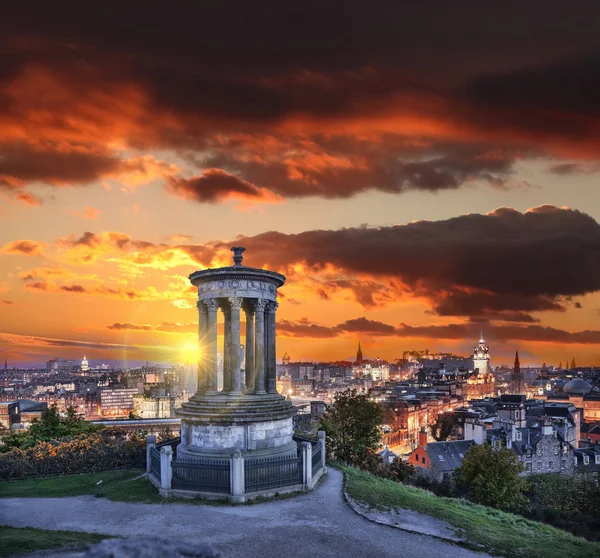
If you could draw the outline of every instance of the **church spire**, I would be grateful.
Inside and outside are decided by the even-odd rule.
[[[519,359],[518,350],[516,350],[513,372],[512,371],[510,386],[512,394],[521,394],[523,386],[522,383],[522,376],[520,368],[520,363]]]
[[[363,360],[363,355],[360,342],[359,340],[357,353],[356,357],[356,361],[357,363],[361,363]]]

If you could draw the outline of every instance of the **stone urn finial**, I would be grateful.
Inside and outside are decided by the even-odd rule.
[[[240,246],[236,246],[231,248],[231,250],[234,254],[233,258],[235,267],[236,266],[242,266],[243,257],[243,253],[246,249]]]

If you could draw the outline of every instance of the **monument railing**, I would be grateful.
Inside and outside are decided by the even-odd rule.
[[[245,491],[249,493],[254,492],[265,491],[303,484],[303,455],[293,455],[291,456],[252,458],[244,460],[244,478]]]
[[[154,475],[157,479],[161,479],[160,456],[160,450],[155,447],[150,449],[150,473]]]
[[[172,489],[179,489],[221,494],[229,494],[231,482],[230,477],[230,459],[202,459],[200,460],[189,461],[181,460],[172,462]]]
[[[312,453],[312,475],[313,477],[317,475],[322,466],[321,447],[321,443],[313,444]]]
[[[317,443],[301,442],[298,446],[298,452],[291,455],[268,457],[253,457],[237,451],[230,457],[220,458],[176,459],[173,446],[177,442],[170,440],[157,445],[153,436],[148,436],[147,459],[147,476],[159,489],[163,496],[182,495],[181,491],[208,497],[228,497],[234,501],[244,501],[246,495],[270,494],[284,490],[310,490],[325,470],[325,436],[321,431]]]

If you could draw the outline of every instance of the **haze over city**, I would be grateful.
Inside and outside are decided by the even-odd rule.
[[[197,330],[196,293],[187,276],[197,270],[231,264],[230,246],[246,246],[245,265],[283,272],[288,281],[279,291],[277,360],[287,352],[295,360],[353,360],[359,340],[367,358],[395,359],[412,348],[469,355],[483,330],[496,364],[512,363],[517,348],[523,365],[557,364],[574,358],[581,367],[600,363],[600,116],[596,2],[579,2],[577,10],[564,11],[561,2],[485,3],[385,4],[365,15],[363,3],[346,2],[341,10],[323,10],[321,3],[256,12],[250,4],[231,14],[225,2],[203,7],[202,17],[182,16],[177,9],[139,11],[132,2],[121,7],[121,20],[104,11],[87,18],[85,2],[39,4],[35,20],[26,5],[13,4],[0,19],[3,67],[0,73],[0,357],[11,365],[41,363],[58,356],[102,363],[193,362]],[[227,20],[227,28],[202,22]]]

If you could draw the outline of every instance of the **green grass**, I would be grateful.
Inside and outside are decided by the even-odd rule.
[[[83,547],[110,537],[103,535],[73,532],[71,531],[59,531],[35,529],[31,528],[17,528],[5,526],[0,526],[0,539],[2,543],[0,546],[0,557],[11,556],[49,549]]]
[[[137,478],[145,473],[140,469],[127,469],[58,477],[36,478],[9,481],[0,483],[0,497],[65,497],[85,495],[95,495],[97,490],[96,482],[103,480],[102,491],[106,498],[117,501],[151,503],[161,502],[162,500],[157,491],[145,477]]]
[[[600,554],[600,544],[590,542],[550,526],[528,520],[522,517],[457,499],[439,497],[426,490],[379,478],[352,468],[342,467],[345,477],[346,489],[350,497],[378,509],[405,508],[443,520],[455,527],[469,542],[467,546],[505,557],[550,558],[597,558]]]

